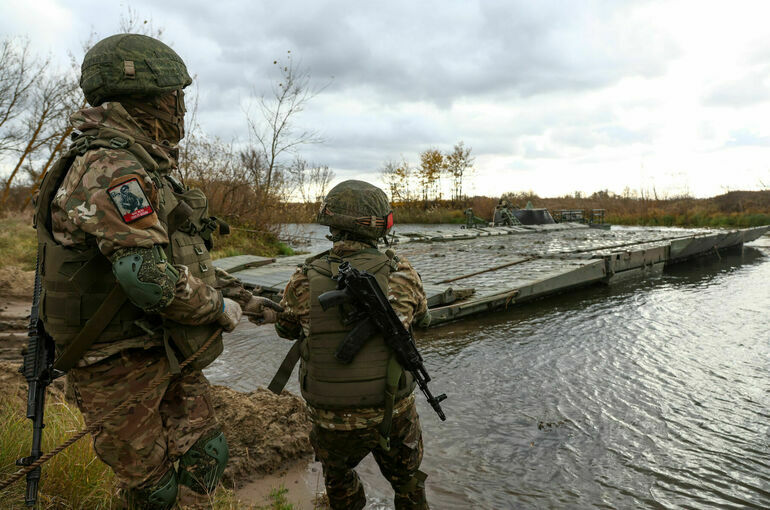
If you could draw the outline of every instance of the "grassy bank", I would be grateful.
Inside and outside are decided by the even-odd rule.
[[[550,198],[541,198],[531,193],[505,194],[510,203],[523,208],[530,200],[535,208],[546,208],[552,211],[563,209],[578,209],[588,211],[592,209],[605,209],[608,223],[624,225],[740,228],[770,224],[770,191],[743,192],[737,191],[709,198],[699,199],[688,197],[665,199],[638,198],[624,197],[605,192],[599,192],[587,197],[573,196]],[[490,221],[499,198],[485,197],[473,197],[461,202],[437,201],[427,205],[419,203],[394,203],[394,216],[397,223],[464,223],[464,209],[472,207],[475,215]]]
[[[50,509],[74,509],[78,508],[109,509],[118,507],[117,490],[111,470],[95,457],[90,441],[81,440],[44,465],[39,491],[40,508]],[[15,460],[29,454],[31,443],[31,423],[24,414],[20,400],[5,396],[0,398],[0,423],[4,424],[0,430],[0,478],[4,479],[17,470]],[[56,401],[47,404],[43,445],[43,451],[49,451],[83,427],[83,420],[78,410],[68,404]],[[23,508],[25,483],[23,479],[0,493],[5,508]]]
[[[86,508],[95,510],[120,508],[118,491],[112,471],[95,456],[90,439],[85,437],[44,465],[38,493],[40,509],[81,509]],[[6,395],[0,398],[0,421],[3,425],[0,429],[0,481],[16,472],[15,460],[29,454],[31,442],[31,422],[26,418],[22,402],[19,398]],[[48,451],[67,439],[84,426],[82,416],[75,406],[52,398],[46,406],[43,440],[43,451]],[[293,510],[286,497],[287,490],[283,487],[273,488],[262,504],[245,504],[239,501],[232,490],[219,488],[212,504],[214,510]],[[26,508],[24,504],[25,481],[23,479],[0,493],[3,508],[14,509]]]
[[[267,233],[258,233],[253,231],[247,227],[232,226],[230,234],[225,236],[215,235],[214,248],[211,253],[214,259],[247,254],[261,256],[293,255],[294,251],[287,245],[278,240],[273,234]]]
[[[32,227],[32,221],[30,216],[22,215],[13,215],[0,218],[0,267],[16,267],[26,271],[35,270],[37,242],[35,231]],[[215,248],[212,252],[213,259],[246,254],[265,256],[288,255],[295,254],[291,248],[278,240],[270,233],[257,233],[238,227],[233,227],[230,235],[224,236],[215,235]]]
[[[35,268],[37,241],[35,231],[32,227],[32,221],[31,216],[25,216],[19,215],[0,218],[0,267],[7,266],[14,266],[26,271],[34,270]]]

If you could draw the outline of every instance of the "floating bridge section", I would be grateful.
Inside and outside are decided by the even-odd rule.
[[[422,277],[432,318],[431,327],[473,315],[509,308],[517,304],[595,284],[608,284],[660,274],[665,266],[739,247],[769,232],[770,226],[733,230],[623,228],[608,230],[591,229],[581,224],[561,223],[545,225],[461,229],[454,225],[447,225],[428,232],[404,232],[392,237],[399,255],[407,257]],[[213,263],[241,279],[246,285],[261,289],[261,294],[277,299],[297,266],[303,264],[307,254],[276,259],[251,256],[230,257],[218,260]]]

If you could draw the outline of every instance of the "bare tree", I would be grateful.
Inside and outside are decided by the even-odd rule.
[[[460,141],[454,147],[452,152],[446,154],[444,159],[445,163],[445,167],[452,180],[453,190],[453,200],[462,200],[462,195],[464,178],[467,172],[472,169],[474,159],[471,155],[471,147],[465,147],[464,142]]]
[[[53,163],[64,151],[73,128],[69,120],[69,115],[74,111],[85,106],[85,100],[82,96],[76,76],[66,70],[43,80],[36,95],[38,106],[32,110],[40,112],[37,117],[39,122],[48,104],[50,108],[47,123],[42,133],[37,136],[40,141],[38,146],[39,150],[31,154],[25,165],[25,172],[32,182],[31,190],[22,207],[26,207]]]
[[[289,50],[285,62],[273,61],[280,71],[280,79],[272,88],[272,94],[269,98],[263,95],[258,99],[258,110],[256,114],[246,111],[252,147],[251,151],[258,153],[264,168],[264,178],[262,182],[255,182],[261,192],[267,195],[274,193],[277,187],[276,178],[287,165],[283,160],[286,155],[295,153],[299,146],[322,142],[322,138],[314,130],[296,129],[293,122],[298,114],[302,112],[309,101],[321,90],[311,89],[309,72],[296,65]]]
[[[388,160],[383,163],[383,167],[380,170],[382,180],[390,194],[391,203],[392,202],[403,200],[400,185],[400,181],[398,173],[399,164],[393,160]]]
[[[0,203],[0,207],[6,207],[11,189],[21,175],[31,178],[34,189],[63,147],[71,130],[68,121],[68,116],[81,99],[75,77],[70,71],[52,70],[48,60],[30,54],[28,40],[6,39],[0,49],[2,56],[0,63],[0,157],[9,164],[10,172],[4,180]]]
[[[426,203],[430,198],[440,199],[440,178],[444,165],[444,158],[442,153],[436,149],[428,149],[420,153],[420,166],[418,169],[418,177],[422,192],[423,199]]]
[[[23,139],[24,133],[20,124],[15,122],[27,110],[32,87],[38,80],[43,73],[48,63],[37,58],[29,53],[29,40],[10,37],[3,40],[0,46],[0,156],[17,150],[17,144]]]
[[[135,8],[127,6],[126,11],[120,15],[119,24],[119,31],[122,33],[130,33],[146,35],[160,40],[164,32],[164,27],[155,27],[151,18],[142,19]]]
[[[291,177],[293,190],[302,200],[306,204],[319,204],[326,195],[330,184],[335,176],[334,172],[326,165],[312,165],[300,157],[296,157],[289,169]]]

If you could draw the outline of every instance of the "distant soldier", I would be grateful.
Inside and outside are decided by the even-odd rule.
[[[238,324],[242,310],[261,320],[266,300],[252,296],[236,279],[213,267],[210,255],[213,231],[224,224],[208,216],[206,196],[199,190],[186,188],[169,174],[177,165],[177,144],[184,135],[184,88],[192,83],[184,63],[170,47],[155,39],[141,35],[121,34],[101,40],[85,55],[80,85],[90,106],[72,115],[76,135],[71,147],[42,182],[36,213],[42,283],[41,316],[58,349],[56,367],[66,371],[87,425],[125,401],[152,386],[170,371],[176,375],[137,403],[103,425],[93,439],[96,455],[113,469],[128,508],[168,509],[177,504],[209,507],[209,494],[217,487],[228,459],[228,447],[209,399],[209,384],[200,370],[222,352],[220,328],[230,331]],[[180,372],[177,364],[204,345],[211,336],[217,339],[190,367]]]
[[[317,219],[318,223],[329,226],[333,245],[330,250],[309,258],[294,274],[286,286],[281,304],[284,309],[276,324],[277,333],[284,338],[300,340],[292,349],[301,359],[299,374],[301,392],[308,404],[313,424],[311,439],[317,459],[322,463],[328,497],[333,509],[355,510],[363,508],[366,502],[363,486],[354,468],[370,452],[395,491],[395,508],[400,509],[427,509],[424,482],[426,475],[418,470],[423,456],[423,441],[413,392],[414,384],[411,374],[402,369],[380,335],[371,338],[349,364],[344,365],[335,359],[334,350],[354,326],[344,324],[338,310],[323,311],[318,301],[319,294],[337,287],[333,277],[342,263],[348,261],[354,268],[373,273],[405,327],[409,328],[414,321],[428,321],[427,304],[420,277],[406,259],[397,257],[391,249],[382,254],[377,248],[377,241],[385,236],[393,225],[392,210],[383,191],[367,182],[348,180],[334,187],[325,198]],[[284,380],[291,373],[285,361]],[[387,397],[387,387],[393,388]]]
[[[466,228],[474,228],[475,226],[475,216],[472,208],[468,208],[465,210],[466,224]]]

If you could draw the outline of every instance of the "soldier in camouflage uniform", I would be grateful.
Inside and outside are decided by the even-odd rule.
[[[419,469],[423,454],[422,435],[413,392],[414,386],[411,374],[403,371],[380,334],[369,340],[349,365],[340,364],[333,356],[334,349],[352,327],[343,325],[337,310],[323,311],[318,302],[318,294],[336,287],[332,277],[342,262],[349,261],[353,267],[374,274],[396,313],[408,329],[415,320],[429,320],[426,298],[419,275],[405,258],[396,256],[392,250],[382,253],[377,250],[377,241],[386,235],[392,225],[392,213],[385,194],[378,188],[362,181],[345,181],[332,189],[327,196],[318,217],[318,223],[330,226],[332,249],[310,258],[293,275],[286,287],[281,304],[285,311],[279,315],[275,328],[281,337],[298,340],[297,346],[300,358],[300,386],[313,422],[311,440],[317,459],[322,463],[327,493],[332,509],[362,509],[366,502],[363,486],[354,468],[370,451],[394,489],[396,509],[427,509],[424,484],[425,476]],[[385,391],[391,380],[395,395],[387,405]]]
[[[71,115],[75,133],[72,146],[45,178],[35,207],[42,283],[41,316],[57,347],[57,367],[66,371],[86,423],[93,422],[124,401],[154,385],[171,370],[174,377],[114,419],[105,423],[94,437],[95,454],[114,470],[128,508],[167,509],[177,504],[207,507],[226,465],[229,451],[209,398],[209,383],[200,370],[222,352],[221,330],[232,331],[245,311],[256,321],[274,316],[268,300],[253,296],[236,279],[212,266],[210,255],[212,232],[225,224],[208,216],[206,197],[198,190],[186,188],[169,174],[176,168],[177,144],[183,136],[184,103],[182,90],[192,82],[182,60],[172,49],[157,40],[141,35],[119,34],[100,41],[85,56],[80,84],[91,106]],[[213,337],[217,340],[189,367],[180,372],[177,364]]]

